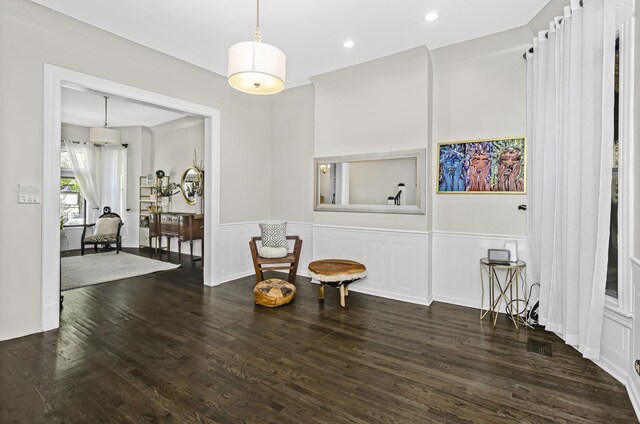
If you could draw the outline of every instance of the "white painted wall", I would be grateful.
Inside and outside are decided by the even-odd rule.
[[[564,7],[570,4],[570,0],[550,0],[548,4],[544,7],[541,10],[538,14],[531,19],[527,26],[535,34],[543,30],[548,29],[550,23],[556,16],[562,16]]]
[[[312,78],[315,91],[315,126],[314,157],[322,157],[426,148],[430,145],[429,125],[431,112],[429,108],[431,60],[428,50],[423,46],[362,64],[328,73]],[[314,224],[425,231],[430,229],[430,215],[401,215],[335,212],[314,212]],[[428,211],[431,205],[427,202]]]
[[[121,142],[128,145],[127,150],[127,203],[126,208],[129,209],[123,216],[124,226],[122,230],[124,247],[138,247],[140,242],[139,237],[139,176],[151,171],[143,168],[143,152],[149,149],[148,142],[143,139],[143,132],[148,131],[147,128],[140,126],[133,126],[131,127],[120,127],[116,128],[121,132]]]
[[[271,201],[270,210],[266,204],[254,202],[253,208],[261,214],[260,219],[274,218],[272,219],[309,223],[313,222],[313,165],[314,133],[314,86],[309,85],[287,90],[273,98],[272,127],[273,142],[271,151],[263,157],[264,166],[259,169],[263,179],[269,171],[271,179]],[[303,248],[310,248],[311,242]]]
[[[71,124],[62,123],[61,132],[61,137],[64,141],[66,139],[74,141],[89,141],[89,128]],[[64,94],[63,96],[63,104],[64,102]]]
[[[434,141],[430,152],[435,164],[437,155],[437,143],[451,141],[522,135],[526,134],[526,63],[521,54],[531,45],[533,34],[526,26],[516,29],[432,51],[434,67]],[[517,205],[526,203],[526,195],[468,194],[436,194],[433,199],[434,230],[440,231],[518,235],[525,235],[526,213],[517,210]],[[430,179],[433,188],[437,182],[437,168],[434,167]]]
[[[204,118],[186,117],[151,127],[153,135],[152,174],[157,170],[163,170],[173,183],[180,184],[183,173],[189,167],[193,165],[194,151],[199,164],[204,158]],[[170,211],[174,212],[197,213],[201,212],[198,205],[189,205],[184,199],[181,192],[171,197]]]
[[[0,107],[0,139],[20,141],[13,143],[4,143],[4,153],[0,158],[0,177],[4,183],[0,186],[0,220],[12,223],[4,229],[3,237],[22,241],[18,244],[6,243],[0,244],[0,294],[0,340],[16,337],[40,331],[41,263],[41,205],[19,205],[16,201],[17,186],[21,183],[42,184],[43,96],[43,65],[47,63],[215,108],[221,111],[221,208],[221,222],[250,221],[262,218],[259,205],[270,209],[270,181],[261,174],[265,168],[264,158],[271,155],[271,100],[237,92],[230,88],[225,78],[90,26],[26,0],[3,0],[0,4],[0,85],[3,103],[12,107]]]

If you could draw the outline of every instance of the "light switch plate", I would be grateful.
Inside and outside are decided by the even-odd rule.
[[[28,184],[18,184],[18,204],[40,204],[40,188],[38,185]]]

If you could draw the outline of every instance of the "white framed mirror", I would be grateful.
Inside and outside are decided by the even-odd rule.
[[[314,158],[315,191],[314,200],[314,211],[360,212],[402,214],[426,214],[426,149],[415,150]]]

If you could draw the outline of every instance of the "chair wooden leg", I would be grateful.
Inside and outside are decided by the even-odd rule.
[[[324,283],[320,283],[318,291],[318,299],[320,300],[324,300],[325,298],[325,285]]]
[[[85,252],[83,251],[85,250],[84,245],[85,244],[81,243],[81,256],[83,256]]]
[[[249,244],[253,262],[257,283],[258,283],[264,280],[264,277],[262,272],[261,265],[258,264],[257,249],[254,241],[250,241]]]
[[[193,240],[190,240],[190,258],[193,263]]]
[[[346,284],[344,287],[345,292],[345,296],[348,296],[349,294],[348,287]]]
[[[181,259],[181,244],[182,242],[179,237],[177,240],[178,247],[178,251],[179,259]]]
[[[94,251],[97,252],[98,250],[97,243],[94,243]]]

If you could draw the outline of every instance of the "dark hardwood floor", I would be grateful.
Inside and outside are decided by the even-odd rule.
[[[293,303],[274,310],[254,305],[252,291],[255,281],[253,276],[212,288],[201,285],[200,261],[193,265],[185,254],[180,269],[67,291],[59,330],[0,343],[0,423],[97,423],[102,422],[151,423],[441,423],[588,423],[637,422],[624,387],[555,336],[540,329],[516,332],[511,323],[501,316],[494,330],[488,321],[479,322],[477,310],[438,303],[425,307],[350,292],[347,309],[339,307],[338,290],[326,289],[326,301],[318,302],[316,287],[304,278],[297,279],[298,293]],[[552,343],[552,358],[527,351],[528,337]]]

